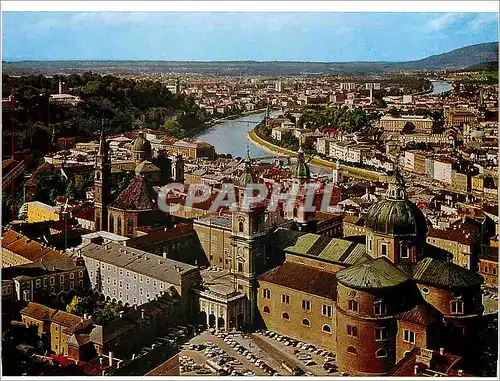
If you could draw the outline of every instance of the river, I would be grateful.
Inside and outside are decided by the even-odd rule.
[[[448,82],[439,80],[434,80],[436,81],[431,81],[433,85],[433,91],[426,95],[437,95],[451,90],[452,89],[452,85]]]
[[[266,112],[260,112],[253,114],[244,116],[231,120],[226,120],[215,125],[196,137],[199,140],[208,142],[214,146],[217,153],[221,154],[223,153],[230,154],[234,157],[244,157],[247,145],[249,146],[251,157],[256,158],[273,156],[273,153],[268,152],[252,143],[247,137],[247,133],[263,120]],[[451,90],[451,84],[445,81],[436,80],[438,81],[432,81],[433,85],[433,91],[426,95],[436,95]],[[330,170],[310,165],[311,172],[316,173],[330,173]],[[281,111],[271,110],[271,116],[279,114]]]
[[[259,147],[249,140],[247,134],[252,129],[265,118],[265,112],[260,112],[255,114],[247,115],[231,120],[224,121],[215,125],[195,138],[207,142],[213,145],[218,154],[228,153],[235,157],[242,157],[245,156],[247,144],[250,149],[250,154],[252,158],[275,156],[276,155]],[[330,170],[310,165],[311,173],[330,173]],[[271,116],[280,114],[281,112],[273,109],[270,113]]]

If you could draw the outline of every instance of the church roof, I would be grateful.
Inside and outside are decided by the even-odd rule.
[[[162,170],[159,168],[150,161],[146,160],[144,160],[135,168],[135,172],[138,173],[158,172],[159,172]]]
[[[428,257],[418,262],[413,273],[413,277],[415,281],[439,287],[452,288],[464,288],[478,286],[482,284],[484,280],[482,276],[471,271],[463,267],[457,265],[448,260],[439,259]]]
[[[292,262],[285,261],[281,266],[276,267],[261,275],[259,279],[267,282],[284,286],[293,289],[317,295],[331,299],[336,301],[336,288],[337,282],[334,273],[316,268]]]
[[[337,280],[344,285],[357,289],[378,289],[395,287],[405,282],[409,279],[406,275],[391,262],[386,258],[382,257],[377,259],[365,261],[347,268],[343,269],[336,273]]]
[[[424,303],[416,306],[410,310],[399,313],[396,317],[399,320],[405,321],[422,325],[427,326],[440,319],[442,315],[438,310],[428,303]]]
[[[125,210],[155,210],[158,196],[153,189],[142,176],[136,175],[129,184],[117,197],[110,205],[112,207]]]

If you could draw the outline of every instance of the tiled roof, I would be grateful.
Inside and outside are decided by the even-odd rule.
[[[86,220],[94,221],[95,215],[95,213],[94,206],[89,206],[81,210],[77,213],[73,215],[74,218]]]
[[[411,351],[404,356],[387,374],[391,376],[410,376],[415,377],[415,366],[418,366],[419,369],[417,377],[428,376],[433,376],[437,371],[443,375],[450,376],[457,375],[456,370],[455,370],[462,357],[453,354],[445,353],[442,355],[436,351],[432,351],[432,358],[429,366],[418,361],[419,356],[422,354],[423,349],[415,346]],[[463,376],[467,376],[464,372]]]
[[[42,259],[40,258],[49,259],[64,258],[63,254],[49,247],[45,247],[37,241],[32,240],[25,236],[11,230],[9,230],[3,235],[2,242],[2,248],[10,251],[25,258],[29,261],[33,262]]]
[[[389,288],[397,286],[407,281],[409,278],[391,262],[387,259],[382,257],[377,259],[363,262],[347,268],[343,269],[336,273],[337,280],[346,286],[358,289],[372,289]]]
[[[337,284],[334,273],[292,262],[286,261],[282,265],[272,269],[260,276],[259,279],[267,282],[284,286],[293,289],[321,296],[335,300],[336,298],[336,288]]]
[[[57,310],[50,308],[38,303],[29,302],[27,306],[20,311],[22,315],[26,315],[33,318],[43,321],[49,321],[57,311]]]
[[[74,326],[81,322],[81,318],[75,315],[63,311],[59,311],[52,317],[51,321],[55,323],[59,324],[65,327],[69,328]]]
[[[407,321],[421,325],[427,326],[438,320],[442,317],[441,313],[431,305],[427,303],[425,303],[416,306],[410,310],[399,313],[396,317],[399,320]]]
[[[418,262],[414,270],[413,278],[418,282],[446,288],[463,288],[477,286],[481,285],[485,279],[482,276],[455,264],[450,261],[432,258],[428,257]]]
[[[436,238],[460,243],[466,245],[470,245],[474,244],[477,239],[477,236],[469,234],[459,230],[450,228],[446,229],[429,228],[427,234],[427,238]]]
[[[142,176],[136,175],[130,183],[109,206],[125,210],[152,210],[156,209],[157,195],[153,189]]]

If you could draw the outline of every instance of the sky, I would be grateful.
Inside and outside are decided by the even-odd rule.
[[[418,59],[473,44],[498,41],[498,13],[236,13],[96,12],[3,12],[2,35],[3,60],[184,60],[213,61],[217,60],[296,61],[402,61]]]

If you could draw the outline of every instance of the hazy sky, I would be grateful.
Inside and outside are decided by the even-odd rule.
[[[473,44],[498,40],[498,13],[189,13],[185,13],[65,12],[3,12],[3,60],[29,59],[52,60],[62,59],[169,60],[283,60],[322,61],[384,60],[392,61],[417,59]]]

